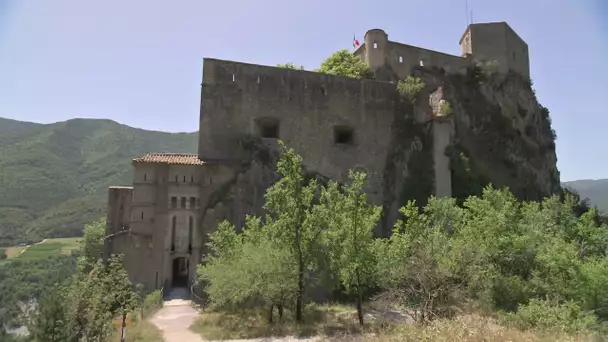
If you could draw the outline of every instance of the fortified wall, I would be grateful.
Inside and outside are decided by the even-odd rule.
[[[423,205],[430,195],[464,198],[490,182],[500,187],[508,186],[521,198],[531,199],[550,194],[559,188],[559,173],[556,167],[555,145],[547,110],[539,105],[530,86],[527,44],[505,23],[470,24],[460,40],[462,56],[455,56],[390,41],[385,31],[374,29],[366,33],[364,43],[355,53],[374,70],[375,80],[363,80],[319,73],[206,58],[203,62],[198,154],[151,153],[133,160],[134,173],[133,188],[111,188],[108,203],[106,254],[125,253],[125,265],[133,281],[144,284],[147,290],[192,283],[197,265],[206,255],[205,244],[209,235],[223,219],[242,227],[246,215],[263,215],[264,192],[278,178],[275,170],[279,139],[302,156],[306,172],[323,178],[345,182],[351,169],[364,170],[368,176],[365,190],[371,202],[384,208],[376,234],[387,236],[399,215],[398,209],[410,198]],[[413,73],[425,83],[413,99],[397,92],[396,82]],[[498,61],[498,71],[483,76],[472,66],[475,62]],[[450,114],[442,111],[447,102],[452,106]]]

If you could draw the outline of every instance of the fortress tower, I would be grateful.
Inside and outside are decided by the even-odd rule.
[[[366,32],[363,43],[355,52],[376,74],[377,80],[391,81],[396,78],[403,79],[412,72],[412,68],[418,66],[442,68],[448,72],[464,71],[473,61],[478,62],[495,61],[499,63],[499,71],[504,72],[512,70],[529,78],[529,58],[527,45],[506,22],[497,22],[493,23],[479,23],[469,25],[461,37],[460,42],[462,54],[457,56],[388,40],[388,35],[382,29],[373,29]]]

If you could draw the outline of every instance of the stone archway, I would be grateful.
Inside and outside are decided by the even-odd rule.
[[[189,278],[189,260],[184,257],[178,257],[173,259],[172,276],[172,287],[187,287]]]

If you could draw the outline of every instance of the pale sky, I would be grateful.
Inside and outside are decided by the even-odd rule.
[[[383,28],[391,40],[458,55],[460,51],[458,41],[466,26],[465,0],[369,0],[247,1],[161,0],[0,0],[0,117],[44,123],[49,123],[76,118],[107,118],[133,127],[174,132],[198,130],[202,57],[212,57],[268,65],[291,62],[313,69],[335,50],[351,48],[353,33],[361,40],[366,29]],[[589,178],[608,178],[608,111],[605,102],[608,96],[608,0],[467,0],[475,22],[506,21],[529,44],[532,80],[541,103],[549,108],[558,137],[557,152],[562,181]]]

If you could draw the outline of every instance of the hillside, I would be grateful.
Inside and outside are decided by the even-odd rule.
[[[132,128],[109,120],[77,119],[47,125],[23,122],[0,118],[0,204],[0,246],[23,242],[31,238],[72,236],[80,234],[84,223],[97,219],[104,214],[107,189],[109,185],[127,185],[131,183],[131,159],[147,152],[176,152],[195,153],[197,148],[197,133],[165,133]]]
[[[608,179],[598,179],[596,180],[580,180],[568,182],[563,183],[565,186],[574,190],[580,194],[581,198],[589,198],[590,204],[593,206],[597,206],[598,210],[608,214]]]

